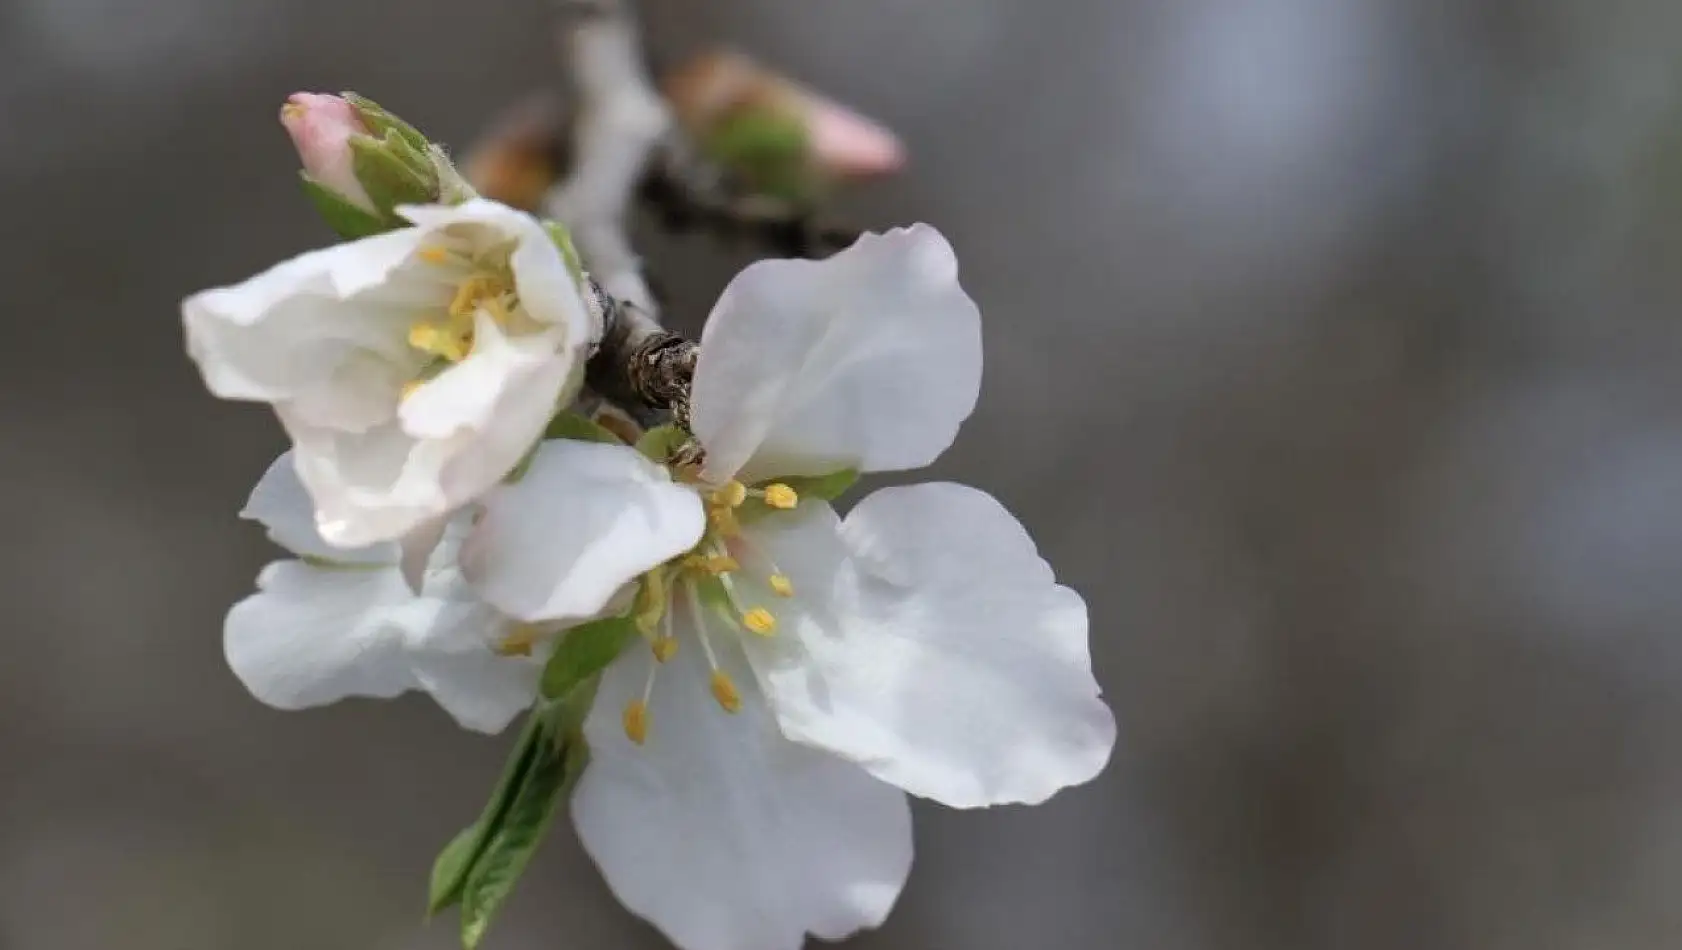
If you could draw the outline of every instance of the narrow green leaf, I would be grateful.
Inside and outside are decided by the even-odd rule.
[[[630,616],[618,616],[590,622],[568,630],[545,666],[541,680],[541,690],[544,697],[555,700],[565,697],[581,683],[598,673],[616,658],[630,640],[638,635],[636,624]]]
[[[303,189],[318,213],[335,233],[349,241],[392,230],[391,226],[381,217],[353,204],[335,192],[317,182],[306,173],[300,172]]]
[[[663,463],[669,460],[675,452],[691,439],[690,433],[675,424],[665,424],[646,431],[638,441],[636,447],[644,456],[657,463]]]
[[[564,410],[555,415],[544,432],[544,439],[565,439],[623,445],[623,441],[602,425],[575,412]]]
[[[428,913],[434,914],[460,900],[465,883],[488,843],[500,829],[517,793],[524,783],[547,732],[542,715],[532,712],[505,766],[503,774],[478,820],[455,836],[443,849],[434,863],[429,888]]]
[[[462,887],[477,851],[482,845],[479,823],[475,822],[457,833],[440,852],[434,862],[429,883],[428,912],[429,916],[453,904],[459,899]]]
[[[568,786],[569,743],[553,729],[545,727],[523,781],[499,825],[472,866],[461,892],[461,939],[467,950],[476,949],[497,910],[505,902],[543,837]]]

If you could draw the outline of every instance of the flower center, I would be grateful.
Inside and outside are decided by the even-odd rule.
[[[699,486],[709,525],[697,547],[644,577],[633,614],[649,646],[653,658],[642,695],[625,706],[622,719],[626,736],[639,745],[646,741],[650,724],[648,705],[660,667],[675,655],[680,645],[673,632],[672,616],[679,596],[689,612],[692,628],[709,668],[709,688],[717,704],[729,714],[741,709],[741,695],[729,675],[720,667],[711,637],[717,623],[737,635],[775,636],[778,624],[776,614],[744,589],[740,579],[744,557],[769,568],[763,576],[765,585],[776,597],[793,597],[794,585],[766,553],[752,544],[742,533],[736,511],[751,497],[777,509],[792,509],[798,504],[798,494],[786,484],[772,484],[753,489],[733,480],[717,487]]]
[[[455,272],[454,295],[442,314],[430,313],[410,324],[407,336],[409,346],[430,358],[413,381],[405,385],[402,396],[407,397],[449,366],[466,359],[474,349],[478,314],[482,313],[500,327],[515,330],[518,301],[511,272],[505,259],[498,260],[498,255],[472,256],[444,245],[432,245],[416,251],[416,257],[426,263]]]

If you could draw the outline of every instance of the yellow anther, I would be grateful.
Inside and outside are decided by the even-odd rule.
[[[662,636],[651,643],[651,650],[656,660],[662,663],[668,662],[676,653],[678,649],[678,640],[671,636]]]
[[[634,700],[626,705],[622,715],[622,722],[625,734],[629,740],[640,746],[646,742],[649,725],[649,716],[646,703],[641,700]]]
[[[738,481],[732,480],[713,492],[712,497],[714,502],[727,508],[735,508],[741,506],[748,496],[747,487]]]
[[[470,349],[470,343],[448,328],[435,323],[420,321],[410,327],[407,340],[411,346],[423,352],[443,357],[452,362],[458,362],[465,358]]]
[[[462,317],[472,314],[480,297],[483,296],[483,278],[474,277],[464,281],[458,286],[457,291],[448,308],[450,315],[456,317]]]
[[[798,494],[794,489],[784,483],[773,483],[764,488],[764,500],[766,504],[774,508],[787,510],[795,508],[798,503]]]
[[[726,712],[735,713],[741,709],[741,698],[732,680],[721,670],[713,670],[711,677],[711,691],[716,701]]]
[[[768,584],[775,593],[783,597],[792,597],[794,593],[794,588],[791,581],[787,576],[779,574],[772,574],[768,580]]]
[[[684,567],[714,575],[726,574],[740,570],[740,565],[732,556],[720,554],[711,555],[689,555],[683,559]]]
[[[412,380],[404,384],[401,389],[401,399],[407,399],[424,386],[426,380]]]
[[[434,264],[442,264],[446,262],[449,256],[447,251],[441,247],[432,246],[422,248],[416,252],[416,256],[423,261]]]
[[[775,616],[768,610],[762,607],[757,607],[745,612],[742,616],[742,623],[748,630],[757,635],[764,636],[774,635],[777,624]]]
[[[507,635],[493,647],[493,652],[502,656],[530,656],[535,642],[543,636],[543,632],[538,628],[529,624],[516,624]]]
[[[298,103],[288,101],[281,106],[280,110],[280,114],[283,119],[296,119],[304,115],[307,111],[306,107]]]

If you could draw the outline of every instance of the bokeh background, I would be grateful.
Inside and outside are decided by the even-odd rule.
[[[986,487],[1022,516],[1063,578],[1091,601],[1093,656],[1123,736],[1107,774],[1036,809],[917,810],[918,866],[891,921],[855,946],[885,950],[1677,948],[1682,937],[1682,7],[1671,0],[906,0],[651,0],[643,5],[654,47],[668,61],[722,42],[739,46],[890,123],[911,145],[909,173],[844,201],[845,216],[872,227],[928,219],[950,234],[986,319],[988,374],[979,411],[934,474]],[[328,239],[300,196],[276,107],[294,88],[361,90],[445,140],[467,145],[497,107],[559,78],[542,0],[0,0],[0,515],[6,626],[0,688],[0,945],[9,950],[293,950],[300,947],[436,950],[453,947],[454,919],[421,923],[425,876],[435,849],[477,812],[506,742],[466,735],[420,698],[283,715],[249,699],[222,663],[220,617],[274,552],[234,512],[283,440],[264,410],[211,400],[182,353],[178,299]],[[658,948],[657,935],[619,909],[563,824],[486,944],[491,948]],[[690,328],[749,251],[649,234],[646,247]]]

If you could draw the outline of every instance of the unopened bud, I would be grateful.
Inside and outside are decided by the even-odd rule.
[[[667,76],[663,86],[677,120],[713,159],[724,164],[758,190],[794,200],[811,200],[832,182],[885,176],[899,170],[905,163],[904,147],[891,131],[852,110],[736,53],[715,52],[698,57]]]
[[[353,238],[405,226],[407,222],[395,213],[398,206],[413,204],[457,204],[475,195],[444,153],[410,125],[364,97],[349,92],[339,96],[297,92],[282,106],[281,119],[300,154],[306,191],[329,224],[344,237]]]
[[[305,174],[316,184],[332,192],[359,209],[376,214],[378,210],[356,176],[354,155],[350,144],[353,136],[367,136],[370,130],[360,119],[350,102],[339,96],[302,92],[293,94],[281,108],[280,119],[298,152]]]

